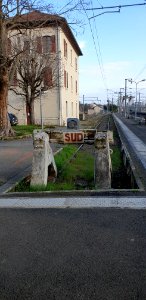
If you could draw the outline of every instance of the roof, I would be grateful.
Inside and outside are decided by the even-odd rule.
[[[41,12],[37,10],[34,10],[34,11],[15,17],[16,21],[15,19],[16,24],[15,28],[35,28],[41,26],[41,27],[54,26],[60,26],[68,39],[72,45],[74,49],[79,56],[83,55],[81,50],[70,28],[65,18],[61,17],[58,15],[49,14]]]

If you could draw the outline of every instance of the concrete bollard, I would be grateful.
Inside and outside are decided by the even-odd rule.
[[[108,136],[107,132],[98,132],[95,136],[95,142],[94,140],[95,148],[95,167],[94,172],[95,188],[98,189],[110,189],[111,187],[111,164],[110,151],[109,147]]]
[[[40,130],[34,130],[33,135],[33,143],[34,149],[33,154],[32,167],[31,186],[36,185],[47,185],[49,175],[54,178],[54,182],[57,175],[57,170],[52,150],[49,143],[49,135],[44,132]]]

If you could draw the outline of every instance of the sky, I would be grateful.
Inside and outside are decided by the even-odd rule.
[[[85,0],[88,2],[88,6],[83,5],[79,14],[78,10],[67,16],[67,20],[70,24],[72,16],[75,19],[80,19],[84,25],[80,27],[72,25],[72,29],[76,39],[80,46],[83,53],[83,56],[79,58],[79,87],[81,100],[84,94],[84,96],[87,102],[93,99],[101,100],[101,103],[105,103],[113,98],[116,103],[119,90],[125,87],[125,79],[133,79],[133,84],[127,81],[128,91],[130,94],[135,95],[136,83],[141,99],[146,101],[146,82],[138,82],[146,78],[146,6],[138,6],[123,8],[121,8],[120,12],[112,12],[119,9],[86,10],[90,8],[98,8],[108,6],[122,5],[146,3],[146,0]],[[55,1],[55,3],[58,8],[70,2],[73,4],[76,0],[72,1],[66,0]],[[104,12],[109,12],[90,19],[89,18]]]

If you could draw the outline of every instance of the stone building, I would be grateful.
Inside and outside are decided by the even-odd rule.
[[[15,25],[13,31],[9,32],[9,41],[8,45],[9,47],[8,51],[11,51],[12,45],[14,50],[17,41],[17,47],[25,49],[28,56],[30,55],[31,48],[29,38],[31,35],[31,39],[35,40],[36,46],[36,51],[39,64],[44,54],[45,60],[42,62],[46,64],[44,67],[45,68],[44,77],[40,87],[38,85],[38,95],[34,102],[34,118],[36,124],[44,123],[42,124],[53,125],[65,125],[68,117],[79,117],[79,65],[78,60],[82,53],[80,48],[65,18],[63,18],[57,15],[52,15],[36,11],[20,16],[19,29],[20,33],[17,35],[18,29]],[[21,95],[21,88],[18,87],[19,75],[16,68],[11,81],[11,87],[13,89],[9,91],[8,98],[8,111],[15,114],[18,118],[19,124],[29,124],[29,110],[26,104],[25,96]],[[54,71],[49,67],[47,68],[47,58],[50,54],[54,63]],[[55,75],[55,84],[52,83]]]

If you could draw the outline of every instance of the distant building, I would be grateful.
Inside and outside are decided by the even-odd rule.
[[[52,57],[59,56],[57,70],[54,70],[59,74],[56,86],[48,89],[44,92],[35,101],[34,107],[35,123],[40,124],[41,122],[41,113],[44,124],[57,125],[65,125],[68,117],[79,117],[79,65],[78,60],[82,53],[80,48],[65,18],[63,18],[57,15],[52,15],[36,11],[20,16],[19,30],[21,28],[22,34],[18,35],[19,43],[24,47],[28,47],[28,39],[24,40],[27,23],[28,31],[33,29],[33,36],[35,37],[37,46],[36,47],[39,54],[46,54],[51,52]],[[8,98],[8,111],[15,114],[18,118],[19,124],[25,124],[29,123],[29,117],[24,97],[17,95],[12,91],[9,91]],[[50,78],[54,75],[46,73],[43,83],[42,90],[45,90],[45,87],[50,84]],[[12,85],[17,86],[17,74],[15,74]],[[13,31],[17,31],[16,25]]]
[[[95,103],[91,104],[90,103],[90,108],[88,108],[88,115],[97,114],[103,112],[103,108],[102,105],[99,105]]]

